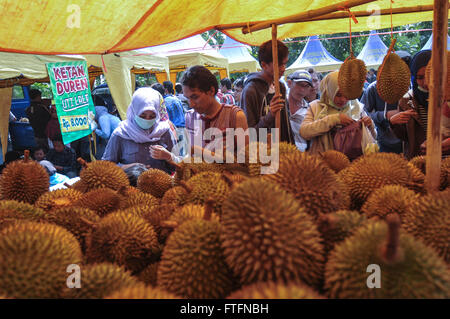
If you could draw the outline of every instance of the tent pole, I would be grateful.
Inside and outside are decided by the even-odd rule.
[[[277,32],[277,26],[276,24],[272,24],[272,51],[274,78],[275,92],[275,96],[280,95],[279,71],[278,53]],[[275,126],[278,131],[280,128],[280,111],[278,111],[275,115]],[[278,132],[277,136],[280,137],[280,135]]]
[[[242,30],[243,34],[245,34],[268,28],[274,24],[279,25],[289,23],[293,23],[307,19],[311,19],[323,15],[338,11],[344,8],[350,9],[350,8],[368,3],[378,1],[376,0],[347,0],[314,10],[311,10],[294,15],[282,18],[265,21],[254,25],[249,27],[244,27]]]
[[[433,35],[432,56],[431,61],[432,67],[430,89],[430,96],[428,112],[428,125],[426,146],[426,170],[425,185],[428,192],[434,192],[439,190],[440,182],[440,173],[442,149],[441,148],[442,139],[441,132],[441,120],[442,106],[445,101],[445,94],[447,78],[447,35],[448,13],[449,5],[448,0],[434,0]]]

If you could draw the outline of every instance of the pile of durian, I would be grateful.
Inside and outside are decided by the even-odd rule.
[[[181,163],[174,178],[159,170],[151,169],[140,175],[136,187],[131,187],[124,171],[112,162],[98,161],[85,165],[80,174],[81,179],[70,188],[48,192],[49,179],[43,167],[28,158],[8,164],[0,178],[0,298],[139,298],[158,299],[181,298],[283,298],[450,298],[450,159],[442,161],[441,192],[428,194],[424,188],[425,159],[418,157],[409,162],[397,154],[378,153],[367,155],[351,162],[341,153],[331,150],[316,156],[300,152],[291,145],[279,143],[279,168],[275,174],[260,175],[261,167],[268,164],[249,160],[258,154],[245,149],[246,164]],[[69,265],[79,265],[81,288],[68,288]],[[376,264],[380,270],[380,288],[368,287],[368,266]]]

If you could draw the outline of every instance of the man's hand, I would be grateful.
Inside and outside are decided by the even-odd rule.
[[[418,114],[413,110],[411,109],[406,111],[400,112],[392,116],[389,120],[392,125],[405,124],[409,121],[410,118],[414,116],[418,116]]]
[[[286,100],[282,99],[281,95],[278,95],[273,97],[270,103],[269,110],[270,108],[270,113],[271,113],[275,116],[277,112],[278,112],[285,107],[285,101]]]
[[[347,115],[343,113],[341,113],[339,114],[340,124],[343,124],[341,125],[346,126],[353,123],[355,121]]]
[[[168,150],[163,147],[159,145],[152,145],[149,150],[150,152],[150,156],[155,159],[161,160],[165,160],[167,161],[172,159],[172,154]]]
[[[361,119],[361,120],[364,125],[369,128],[373,126],[373,122],[371,118],[368,116],[366,116]]]

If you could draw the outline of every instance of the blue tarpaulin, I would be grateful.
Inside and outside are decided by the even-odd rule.
[[[420,50],[431,50],[432,48],[432,43],[433,35],[431,35],[429,39],[422,49]],[[448,35],[447,38],[447,50],[450,50],[450,38]]]
[[[367,68],[378,68],[378,66],[382,64],[384,58],[387,52],[388,48],[381,39],[375,31],[371,31],[368,39],[363,48],[357,57],[359,59],[365,62]]]

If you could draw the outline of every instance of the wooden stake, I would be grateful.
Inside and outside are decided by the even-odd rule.
[[[277,25],[273,23],[272,28],[272,51],[274,78],[275,92],[275,96],[280,95],[279,73],[278,53],[277,40]],[[280,111],[278,111],[275,115],[275,128],[278,129],[278,140],[280,136],[281,135],[279,131],[280,127]]]
[[[432,55],[431,62],[432,66],[430,86],[430,95],[428,111],[428,125],[426,145],[426,168],[425,185],[428,192],[434,192],[439,190],[440,180],[440,171],[442,150],[441,147],[442,140],[441,131],[441,120],[442,106],[445,101],[446,86],[447,78],[447,35],[448,13],[449,5],[448,0],[434,0],[433,35]]]
[[[249,27],[250,28],[245,27],[241,30],[245,34],[268,28],[274,24],[279,25],[289,23],[295,23],[306,19],[310,19],[334,12],[338,11],[342,8],[350,8],[368,3],[378,1],[376,0],[348,0],[324,7],[313,10],[311,10],[294,15],[278,19],[275,19],[262,22]]]

